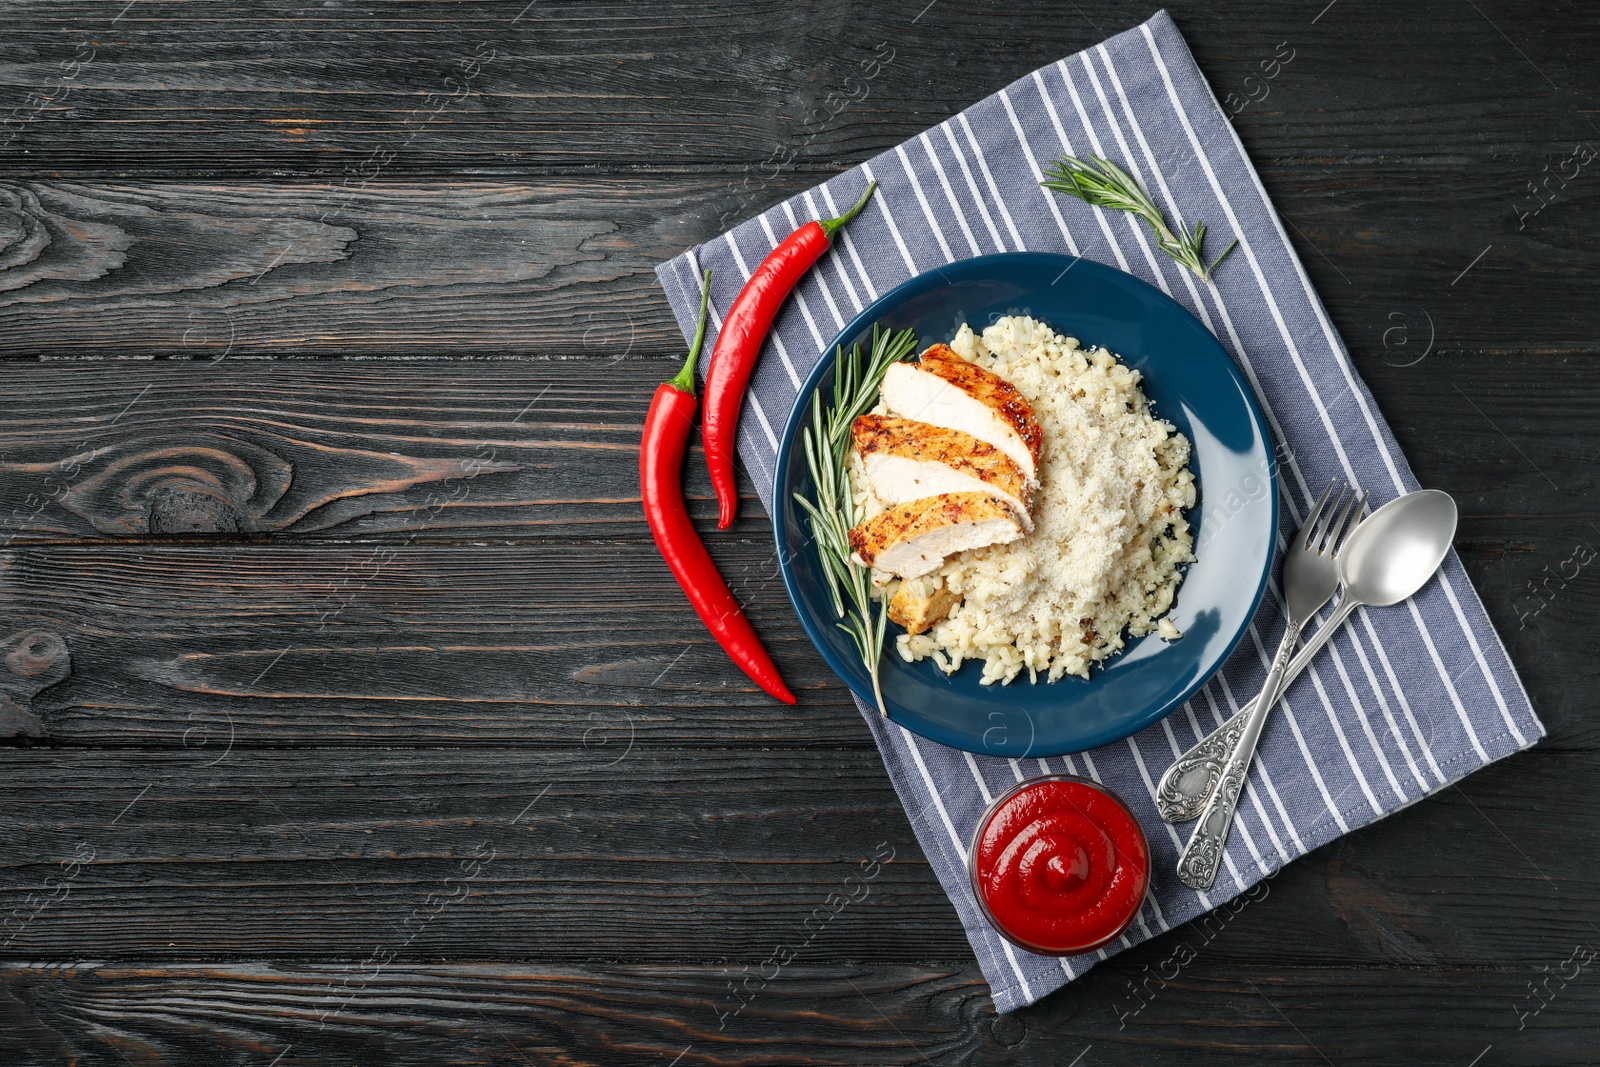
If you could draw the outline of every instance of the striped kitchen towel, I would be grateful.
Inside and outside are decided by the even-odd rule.
[[[880,192],[786,304],[762,357],[740,425],[740,451],[769,507],[778,439],[802,379],[835,335],[865,305],[903,280],[961,258],[1016,249],[1068,253],[1115,266],[1168,292],[1213,330],[1250,380],[1272,427],[1282,472],[1282,537],[1291,535],[1330,476],[1369,489],[1376,506],[1418,485],[1324,309],[1233,129],[1169,16],[1163,11],[1141,26],[1031,74],[919,136],[662,265],[657,271],[687,339],[698,309],[698,268],[714,269],[713,306],[725,311],[752,268],[790,231],[811,218],[838,216],[876,178]],[[1163,824],[1153,804],[1154,783],[1174,758],[1256,693],[1283,625],[1276,583],[1244,640],[1216,678],[1178,712],[1124,742],[1068,758],[1008,760],[964,754],[913,735],[861,707],[917,836],[964,926],[1002,1013],[1032,1002],[1119,950],[1187,921],[1238,896],[1294,858],[1419,799],[1543,737],[1542,727],[1458,559],[1452,552],[1438,579],[1403,607],[1359,613],[1291,690],[1268,725],[1216,886],[1204,894],[1181,885],[1172,871],[1188,830]],[[1062,770],[1103,781],[1127,801],[1146,829],[1154,852],[1152,890],[1135,924],[1118,943],[1091,955],[1060,959],[1028,954],[995,935],[977,909],[966,874],[967,841],[988,800],[1025,776]],[[1040,188],[1041,167],[1061,154],[1107,156],[1124,164],[1172,218],[1211,223],[1210,248],[1240,244],[1206,286],[1158,251],[1140,222]]]

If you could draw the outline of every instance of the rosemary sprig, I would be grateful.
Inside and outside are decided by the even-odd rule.
[[[1050,165],[1043,186],[1077,197],[1092,205],[1131,212],[1146,222],[1155,231],[1160,249],[1208,283],[1212,272],[1237,244],[1234,240],[1207,267],[1202,256],[1202,245],[1207,225],[1197,221],[1192,231],[1180,222],[1176,233],[1170,228],[1162,211],[1137,182],[1118,165],[1103,157],[1091,156],[1086,159],[1064,156]]]
[[[874,326],[870,353],[864,358],[859,342],[847,356],[841,346],[837,351],[831,401],[825,404],[821,389],[812,397],[811,424],[803,430],[803,447],[815,490],[815,503],[797,492],[793,498],[809,516],[840,628],[850,635],[871,675],[876,703],[881,714],[888,715],[877,676],[888,621],[884,604],[872,600],[870,569],[853,561],[847,533],[858,521],[847,472],[851,427],[855,419],[876,404],[883,378],[890,366],[909,357],[916,348],[916,334],[911,328],[895,332]]]

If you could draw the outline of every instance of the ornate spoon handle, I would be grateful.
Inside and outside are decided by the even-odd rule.
[[[1169,823],[1185,822],[1197,818],[1221,778],[1224,763],[1251,719],[1260,707],[1260,700],[1252,700],[1181,756],[1163,775],[1158,785],[1155,801],[1160,816]],[[1358,605],[1347,595],[1335,612],[1290,662],[1283,681],[1284,690],[1308,667],[1310,662],[1328,642]]]
[[[1260,702],[1252,701],[1179,758],[1163,775],[1159,783],[1155,800],[1159,815],[1168,823],[1179,823],[1196,818],[1217,787],[1229,755],[1236,746],[1242,733],[1255,715]]]

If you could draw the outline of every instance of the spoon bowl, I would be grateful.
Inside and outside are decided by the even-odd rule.
[[[1347,601],[1376,607],[1391,606],[1415,594],[1436,573],[1453,541],[1459,515],[1453,497],[1438,490],[1422,490],[1396,498],[1377,510],[1357,527],[1341,549],[1339,563]]]

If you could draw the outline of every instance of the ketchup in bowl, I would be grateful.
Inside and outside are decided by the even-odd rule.
[[[992,925],[1011,941],[1032,952],[1051,955],[1073,955],[1091,951],[1118,937],[1138,913],[1148,886],[1150,863],[1148,843],[1137,821],[1116,796],[1095,782],[1067,775],[1053,775],[1027,780],[996,799],[979,822],[968,854],[974,891]]]

